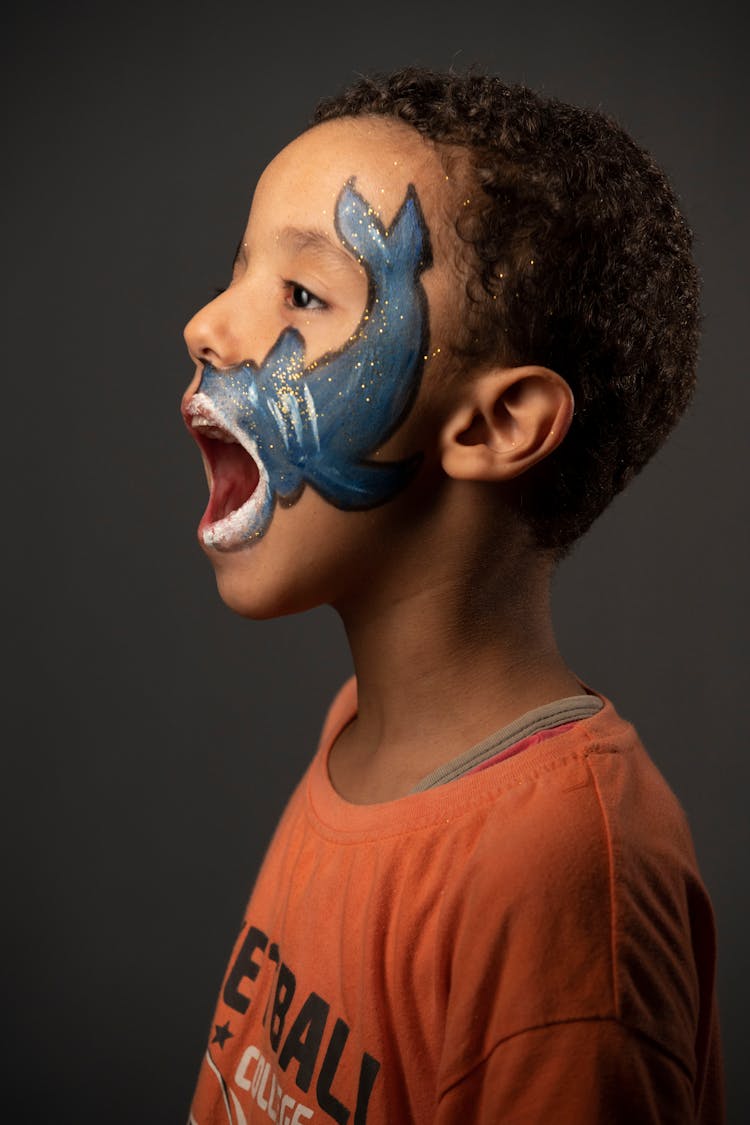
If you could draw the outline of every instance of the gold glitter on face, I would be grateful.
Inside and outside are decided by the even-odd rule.
[[[199,330],[185,333],[199,338],[204,324],[206,345],[194,349],[225,384],[235,382],[222,407],[224,422],[256,445],[249,453],[267,475],[269,493],[277,495],[280,507],[296,506],[306,482],[331,506],[344,510],[383,502],[396,488],[399,458],[408,464],[421,447],[410,439],[396,440],[411,407],[383,409],[384,370],[393,367],[392,387],[411,385],[396,374],[407,353],[393,342],[408,338],[410,314],[402,301],[395,304],[387,286],[373,287],[370,278],[373,252],[395,265],[401,253],[392,232],[413,174],[432,193],[442,192],[447,179],[438,160],[409,130],[342,122],[316,128],[293,143],[271,163],[256,189],[249,223],[238,252],[230,288],[196,320]],[[334,435],[356,471],[373,479],[347,496],[347,485],[320,480],[313,464],[313,479],[305,480],[304,471],[315,461],[307,440],[317,426],[322,451]],[[364,203],[347,238],[342,238],[330,200],[341,190],[341,167]],[[443,311],[438,323],[446,324],[445,311],[455,305],[455,274],[425,269],[425,286]],[[262,444],[248,420],[259,413],[253,394],[269,402],[275,432],[265,429]],[[414,354],[421,368],[443,362],[444,349],[427,335]],[[442,242],[455,232],[444,219],[447,206],[430,202]],[[414,149],[419,159],[388,158],[388,148]],[[314,177],[307,154],[323,152],[329,136],[327,162],[316,164]],[[365,138],[370,132],[389,139],[385,149]],[[333,361],[345,352],[348,364],[344,378]],[[261,540],[257,523],[242,541]],[[276,351],[282,338],[302,346]],[[351,151],[357,154],[347,168],[339,154]],[[236,520],[227,548],[242,534]],[[254,390],[239,385],[242,371]],[[401,264],[402,278],[411,275]]]
[[[389,463],[372,461],[369,456],[399,425],[416,398],[428,334],[427,304],[418,276],[432,263],[429,237],[416,193],[411,185],[393,223],[386,229],[350,180],[342,189],[336,211],[336,230],[343,250],[324,232],[286,227],[275,239],[293,253],[311,253],[338,268],[350,252],[365,266],[371,295],[357,330],[342,349],[307,363],[305,342],[297,328],[284,330],[260,366],[250,360],[226,370],[206,364],[198,390],[187,410],[211,421],[223,444],[233,437],[258,466],[256,491],[239,507],[229,510],[211,500],[202,534],[205,545],[228,551],[259,538],[269,527],[277,501],[292,505],[309,484],[329,503],[344,510],[362,510],[382,504],[408,483],[420,459]],[[219,479],[227,458],[223,449],[205,445]],[[227,482],[221,493],[231,497],[239,493]]]

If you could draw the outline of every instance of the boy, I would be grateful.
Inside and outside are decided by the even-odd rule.
[[[198,531],[226,603],[239,614],[260,619],[331,603],[344,622],[357,674],[333,703],[313,762],[284,813],[261,869],[228,967],[191,1111],[193,1125],[320,1121],[357,1125],[472,1122],[718,1122],[722,1120],[713,918],[682,811],[628,724],[566,667],[554,642],[548,588],[555,563],[662,443],[691,397],[698,335],[698,292],[688,230],[662,173],[620,128],[605,118],[480,76],[409,70],[365,80],[318,108],[314,125],[275,157],[259,181],[229,288],[192,319],[185,336],[196,370],[182,407],[203,455],[212,494]]]

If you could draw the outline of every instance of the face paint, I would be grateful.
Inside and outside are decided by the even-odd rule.
[[[420,461],[420,454],[401,462],[378,462],[367,459],[404,420],[417,395],[428,338],[427,302],[419,276],[432,263],[429,236],[415,190],[412,185],[388,231],[349,180],[337,200],[335,224],[340,239],[362,265],[368,276],[368,302],[359,326],[345,346],[305,366],[303,336],[294,328],[285,329],[259,367],[250,360],[241,366],[220,370],[206,364],[198,390],[185,409],[196,432],[203,435],[214,477],[211,499],[200,530],[204,544],[226,551],[261,537],[269,526],[277,499],[284,505],[293,504],[308,483],[326,500],[342,510],[368,509],[383,503],[409,482]]]

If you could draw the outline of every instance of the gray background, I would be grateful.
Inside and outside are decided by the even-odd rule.
[[[328,697],[350,669],[341,627],[329,609],[261,625],[241,621],[222,606],[194,532],[206,499],[202,469],[177,412],[191,369],[180,340],[183,323],[226,277],[255,179],[273,153],[302,129],[317,98],[337,89],[357,72],[417,62],[444,67],[479,62],[512,80],[612,113],[655,154],[672,178],[694,229],[704,282],[705,330],[697,401],[665,449],[586,537],[557,577],[555,612],[562,648],[571,666],[632,719],[690,815],[699,860],[715,905],[720,937],[720,993],[732,1120],[742,1120],[750,1104],[745,1060],[748,765],[740,703],[746,696],[748,317],[746,303],[748,166],[745,46],[738,5],[500,3],[231,5],[187,2],[171,5],[39,4],[16,9],[6,29],[3,70],[9,134],[4,147],[2,234],[7,287],[3,308],[6,614],[3,957],[7,978],[4,1119],[16,1122],[183,1122],[223,969],[261,853],[291,787],[311,753]]]

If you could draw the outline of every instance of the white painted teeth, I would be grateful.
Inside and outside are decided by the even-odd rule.
[[[222,428],[218,427],[210,420],[199,415],[195,415],[191,421],[192,428],[199,429],[205,437],[223,442],[227,444],[236,443],[236,439],[230,434]]]

